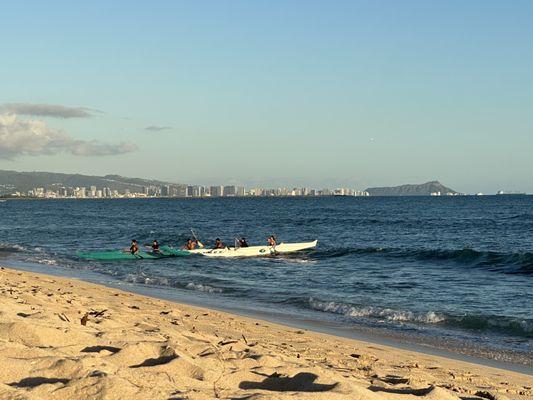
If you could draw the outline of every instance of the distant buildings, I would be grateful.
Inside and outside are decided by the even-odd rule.
[[[95,186],[85,187],[69,187],[61,186],[50,189],[39,187],[34,188],[25,194],[17,193],[14,197],[47,198],[107,199],[112,198],[155,198],[159,197],[170,198],[176,197],[193,198],[216,197],[286,197],[321,196],[368,196],[367,192],[346,188],[328,189],[294,188],[290,189],[285,187],[277,188],[252,188],[248,190],[243,186],[230,185],[222,186],[180,185],[172,185],[168,184],[160,186],[142,186],[136,190],[129,188],[118,190],[107,187],[100,188]]]
[[[361,191],[350,188],[321,189],[307,188],[289,188],[285,187],[275,188],[265,188],[257,187],[246,189],[245,187],[236,185],[212,186],[174,184],[140,186],[136,190],[133,186],[120,190],[104,187],[91,186],[87,187],[69,187],[56,184],[51,187],[36,187],[25,193],[16,190],[15,186],[8,184],[2,184],[0,189],[6,188],[10,189],[10,194],[3,197],[55,198],[98,199],[123,198],[198,198],[221,197],[307,197],[330,196],[369,196],[368,191]],[[428,194],[432,196],[450,196],[465,195],[460,193],[435,191]],[[524,192],[498,191],[496,195],[524,195]],[[484,194],[480,192],[473,195],[480,196]]]

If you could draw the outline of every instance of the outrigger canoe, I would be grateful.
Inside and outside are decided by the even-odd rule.
[[[280,254],[285,254],[315,248],[317,244],[317,240],[311,242],[295,243],[281,243],[275,246],[260,246],[238,247],[228,247],[221,249],[204,249],[206,248],[191,250],[187,251],[191,254],[196,254],[211,257],[243,257],[266,256]]]
[[[81,258],[92,260],[108,261],[117,260],[126,260],[149,259],[157,259],[190,255],[190,251],[169,248],[165,246],[166,247],[159,252],[145,251],[140,251],[134,254],[120,250],[103,251],[93,252],[77,252],[76,255]]]

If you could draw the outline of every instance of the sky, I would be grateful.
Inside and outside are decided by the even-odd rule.
[[[0,76],[0,169],[97,174],[113,173],[185,183],[220,184],[240,183],[250,186],[366,187],[395,185],[438,180],[458,191],[494,193],[499,190],[533,191],[533,1],[357,1],[218,1],[92,1],[8,2],[2,5]]]

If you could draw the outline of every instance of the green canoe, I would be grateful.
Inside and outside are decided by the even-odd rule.
[[[135,254],[131,254],[130,252],[125,252],[121,250],[102,251],[92,252],[77,252],[76,255],[81,258],[92,260],[110,261],[113,260],[124,260],[147,259],[156,259],[190,255],[189,251],[183,250],[175,249],[164,246],[158,254],[150,251],[140,251]]]

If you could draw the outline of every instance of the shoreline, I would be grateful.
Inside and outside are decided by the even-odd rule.
[[[0,361],[12,367],[0,371],[0,398],[7,398],[59,398],[184,398],[192,399],[215,398],[324,398],[327,391],[327,398],[396,399],[408,398],[447,399],[469,398],[526,399],[533,395],[533,376],[525,374],[353,339],[291,327],[258,319],[160,299],[75,279],[2,267],[0,271]]]
[[[528,375],[533,375],[533,365],[517,362],[509,361],[503,358],[494,358],[484,357],[479,354],[490,354],[491,348],[484,349],[485,353],[476,348],[477,354],[471,351],[467,352],[461,342],[457,342],[453,348],[441,346],[435,341],[418,341],[408,336],[398,336],[385,331],[361,327],[353,328],[325,321],[295,317],[288,314],[274,313],[270,310],[263,310],[239,307],[234,304],[222,303],[203,292],[184,293],[164,287],[160,287],[132,282],[126,282],[110,280],[104,275],[88,270],[77,270],[67,269],[58,265],[51,268],[45,265],[15,262],[4,264],[8,268],[33,273],[48,275],[68,279],[73,279],[94,284],[108,288],[121,290],[131,293],[184,305],[209,309],[247,318],[257,319],[297,329],[303,329],[347,339],[352,339],[424,354],[432,356],[438,356],[479,365],[521,373]],[[62,270],[68,271],[68,274],[62,273]]]

